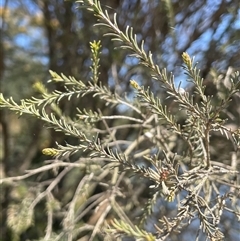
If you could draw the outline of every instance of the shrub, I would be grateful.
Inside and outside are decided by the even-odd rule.
[[[18,104],[12,99],[0,95],[0,107],[6,108],[19,114],[26,114],[42,120],[48,127],[75,138],[74,144],[66,143],[42,149],[43,154],[52,157],[51,161],[27,171],[24,175],[2,178],[0,182],[17,187],[22,186],[20,198],[21,202],[9,206],[7,224],[12,229],[16,241],[20,234],[33,225],[34,219],[34,211],[38,205],[45,205],[47,220],[45,235],[41,240],[73,240],[83,236],[88,240],[114,240],[118,237],[132,237],[138,240],[176,240],[180,237],[189,237],[189,232],[195,232],[193,239],[198,240],[203,237],[210,240],[222,240],[225,236],[225,220],[236,220],[240,218],[239,199],[239,178],[237,169],[239,165],[239,147],[240,139],[239,118],[235,113],[234,105],[240,103],[239,89],[240,85],[239,73],[229,68],[230,75],[212,75],[212,81],[217,91],[215,95],[207,95],[201,73],[194,60],[185,52],[181,55],[186,78],[179,86],[175,85],[174,76],[165,69],[161,69],[154,63],[151,52],[145,52],[143,41],[139,44],[132,28],[128,26],[124,32],[118,28],[116,14],[113,21],[102,9],[99,1],[79,1],[97,17],[99,26],[107,28],[107,36],[120,43],[119,48],[128,50],[151,75],[154,81],[162,86],[163,91],[159,94],[147,87],[143,87],[135,80],[129,80],[130,85],[134,91],[134,98],[119,95],[100,83],[98,79],[99,73],[101,42],[96,40],[90,43],[92,54],[91,77],[89,81],[80,80],[50,71],[52,82],[63,85],[65,89],[51,92],[41,83],[37,82],[34,87],[41,94],[41,98],[24,99]],[[110,108],[101,110],[76,109],[77,115],[73,118],[62,113],[59,103],[64,100],[70,102],[73,98],[86,98],[98,105],[100,101]],[[70,190],[57,199],[54,194],[60,183]],[[53,220],[61,220],[61,229],[55,229]],[[26,181],[29,177],[37,183],[37,188]],[[54,178],[50,180],[49,171],[55,172]],[[88,221],[83,220],[87,215]]]

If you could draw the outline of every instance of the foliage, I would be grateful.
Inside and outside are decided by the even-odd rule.
[[[41,37],[43,31],[41,27],[43,22],[41,14],[37,11],[30,19],[27,9],[17,3],[16,6],[12,7],[0,8],[3,24],[3,28],[2,47],[4,50],[5,64],[4,68],[7,70],[15,70],[13,71],[4,71],[4,89],[2,85],[1,87],[6,95],[13,95],[15,99],[19,100],[21,98],[28,96],[31,89],[31,83],[37,80],[45,78],[43,74],[45,69],[42,62],[46,60],[46,53],[43,52],[44,42]],[[24,41],[23,40],[25,36],[29,37]]]
[[[181,83],[176,87],[173,74],[155,64],[152,53],[144,49],[144,40],[139,43],[132,27],[127,26],[124,31],[119,29],[116,14],[112,20],[107,11],[103,11],[100,1],[84,0],[79,2],[99,20],[97,26],[107,28],[106,36],[120,43],[119,48],[130,51],[132,56],[139,60],[138,65],[143,65],[155,81],[160,84],[165,91],[164,98],[157,96],[151,88],[140,86],[136,80],[130,80],[130,85],[135,91],[135,99],[120,96],[99,81],[99,73],[101,41],[94,41],[89,44],[92,54],[91,76],[88,81],[80,80],[50,70],[51,78],[50,82],[64,86],[63,90],[58,89],[51,92],[39,81],[34,86],[41,96],[23,100],[19,103],[0,94],[0,107],[9,109],[20,115],[27,114],[44,122],[46,126],[76,139],[79,144],[57,143],[55,147],[44,148],[42,152],[53,159],[19,176],[1,178],[1,185],[13,186],[13,196],[21,180],[29,179],[38,188],[29,190],[28,196],[15,198],[21,208],[20,214],[16,213],[16,204],[8,208],[8,225],[15,235],[15,239],[28,228],[34,225],[33,210],[44,203],[47,221],[44,237],[38,240],[75,240],[80,237],[84,237],[88,240],[103,240],[105,235],[109,240],[114,240],[118,237],[130,236],[138,240],[175,240],[178,235],[189,229],[195,229],[193,224],[197,222],[198,226],[195,230],[195,239],[224,240],[224,228],[223,219],[240,220],[239,199],[239,173],[237,169],[240,164],[239,154],[240,136],[238,117],[230,114],[231,102],[240,103],[240,77],[238,72],[231,71],[229,75],[213,77],[217,91],[215,96],[207,95],[197,64],[185,51],[182,55],[183,67],[189,87],[184,89]],[[75,98],[82,99],[86,97],[97,102],[102,102],[111,109],[122,108],[122,114],[107,115],[107,111],[75,108],[76,115],[71,117],[62,112],[60,105],[61,101],[70,102]],[[55,197],[59,185],[69,186],[69,191],[61,197]],[[230,148],[223,151],[216,139],[221,139]],[[151,189],[151,195],[142,199],[142,189]],[[215,153],[222,150],[225,160],[215,159]],[[166,211],[159,212],[160,207],[159,202],[165,203]],[[153,225],[149,227],[150,219],[153,215],[157,215]],[[122,134],[126,129],[132,130],[125,139]],[[54,229],[56,220],[60,222],[61,230]],[[238,126],[228,127],[228,118]],[[78,180],[73,181],[71,177],[77,171]],[[96,187],[100,187],[100,191],[95,193]],[[171,205],[171,210],[166,208]],[[86,223],[85,217],[89,217]]]

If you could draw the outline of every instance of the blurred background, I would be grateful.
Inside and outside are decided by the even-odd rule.
[[[129,87],[129,79],[136,79],[141,85],[148,86],[157,94],[164,96],[161,85],[152,80],[150,75],[143,66],[138,65],[138,60],[128,55],[127,51],[117,49],[118,43],[111,41],[109,37],[101,37],[107,31],[102,27],[93,27],[96,21],[92,14],[83,9],[74,1],[52,0],[2,0],[0,7],[1,34],[0,39],[0,70],[1,92],[7,97],[12,96],[17,102],[21,99],[40,95],[32,86],[38,81],[42,81],[45,85],[49,79],[49,69],[85,81],[89,81],[90,52],[89,41],[101,39],[102,43],[101,65],[100,70],[100,81],[122,96],[126,91],[130,97],[132,90]],[[173,73],[175,77],[176,85],[180,85],[184,88],[189,88],[183,73],[181,55],[186,51],[199,62],[198,67],[202,69],[201,74],[207,86],[206,90],[208,95],[217,94],[213,82],[217,73],[225,75],[230,67],[235,70],[240,70],[240,0],[187,0],[183,1],[173,0],[101,0],[101,4],[109,13],[111,18],[116,11],[120,30],[124,30],[128,25],[133,27],[139,41],[145,39],[145,51],[151,50],[155,63]],[[43,123],[27,116],[19,117],[13,113],[1,108],[0,113],[0,165],[1,177],[22,175],[25,170],[39,167],[46,158],[41,155],[41,150],[46,147],[54,146],[55,141],[62,143],[67,138],[63,135],[46,129]],[[24,195],[25,191],[17,197],[12,194],[12,187],[4,187],[1,199],[3,210],[1,217],[2,223],[0,229],[3,236],[9,238],[1,240],[11,240],[10,232],[6,226],[6,211],[10,203]],[[74,115],[74,106],[95,109],[99,108],[110,115],[108,107],[84,98],[83,100],[74,99],[72,104],[61,102],[61,108],[66,115]],[[44,230],[44,223],[40,222],[42,213],[36,214],[37,226],[33,229],[29,230],[22,234],[21,240],[40,238]],[[229,125],[239,125],[240,119],[240,107],[235,104],[231,108],[234,118],[229,120]],[[122,109],[118,108],[113,110],[112,114],[121,113]],[[234,240],[230,230],[226,240]],[[62,87],[48,84],[50,90]],[[28,188],[28,184],[24,183],[24,190]],[[61,193],[65,192],[66,187],[62,187]],[[60,227],[56,224],[56,230]],[[215,155],[220,155],[216,151]]]

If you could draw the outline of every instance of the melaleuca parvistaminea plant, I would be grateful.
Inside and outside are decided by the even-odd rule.
[[[99,1],[79,1],[97,17],[99,25],[107,27],[107,35],[116,41],[120,41],[120,48],[130,50],[132,55],[152,74],[152,78],[164,87],[168,99],[175,103],[175,108],[171,108],[164,99],[157,97],[150,88],[141,86],[134,80],[129,81],[135,92],[135,100],[131,101],[121,97],[99,82],[99,66],[100,42],[92,42],[91,46],[93,63],[91,67],[92,77],[88,82],[80,80],[50,71],[52,82],[63,84],[66,88],[64,92],[58,91],[49,92],[40,82],[34,86],[41,93],[43,97],[23,100],[18,104],[12,99],[7,99],[1,94],[0,99],[0,106],[7,108],[18,113],[31,115],[44,121],[49,127],[78,139],[78,145],[61,144],[43,149],[43,153],[54,158],[54,162],[36,169],[21,177],[23,179],[57,167],[67,167],[57,177],[54,182],[37,195],[33,207],[44,198],[48,204],[56,200],[51,196],[55,183],[68,173],[68,168],[74,168],[87,169],[86,175],[80,180],[64,213],[63,217],[61,237],[66,237],[71,240],[88,227],[91,231],[89,240],[93,239],[97,234],[102,237],[106,234],[112,239],[119,236],[131,236],[139,240],[167,240],[188,229],[193,230],[192,222],[198,220],[199,225],[195,235],[196,240],[204,233],[205,237],[211,240],[219,240],[224,239],[221,220],[226,213],[232,213],[234,220],[240,217],[240,211],[238,205],[237,193],[239,188],[237,165],[239,161],[239,155],[238,151],[240,134],[239,126],[234,130],[225,126],[225,120],[222,114],[226,111],[231,99],[235,98],[239,99],[239,72],[234,73],[227,79],[228,87],[224,89],[224,98],[220,99],[216,96],[207,96],[204,91],[205,87],[198,68],[194,61],[186,52],[182,56],[186,78],[193,86],[194,91],[183,91],[180,86],[175,87],[174,76],[165,69],[161,70],[153,61],[151,52],[146,53],[144,49],[144,42],[139,46],[132,28],[127,27],[125,31],[120,30],[117,23],[116,16],[112,21],[107,13],[103,11]],[[75,119],[64,115],[58,105],[60,100],[65,99],[70,102],[74,95],[80,99],[87,95],[92,100],[98,98],[113,109],[118,105],[125,105],[128,111],[124,114],[104,115],[101,110],[96,111],[79,108]],[[212,158],[212,148],[218,148],[212,145],[211,138],[216,134],[224,137],[227,142],[230,137],[235,148],[232,157],[236,162],[220,163]],[[91,226],[81,226],[81,218],[92,211],[87,206],[91,204],[96,212],[102,210],[97,221]],[[148,218],[158,212],[160,200],[165,206],[166,212],[160,213],[160,217],[155,220],[153,233],[145,230]],[[139,188],[143,188],[144,179],[148,185],[147,189],[151,190],[151,195],[147,203],[140,203],[142,197],[138,194]],[[100,182],[106,189],[101,195],[93,198],[89,193]],[[134,139],[129,136],[124,140],[119,133],[127,128],[135,130]],[[76,161],[69,161],[72,157],[81,152],[81,157]],[[1,181],[19,180],[19,177],[9,177]],[[131,211],[135,208],[138,212],[139,222]],[[49,213],[56,212],[58,208],[48,208]],[[170,212],[167,205],[174,204],[174,209]],[[108,120],[114,120],[112,127],[108,125]],[[183,117],[183,121],[178,121],[180,113]],[[103,123],[100,129],[95,123]],[[47,113],[46,108],[50,108],[51,112]],[[57,235],[53,233],[48,236]]]

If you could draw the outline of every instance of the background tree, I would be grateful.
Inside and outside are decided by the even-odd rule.
[[[137,35],[137,40],[144,39],[145,43],[144,47],[146,51],[150,50],[154,53],[153,60],[160,68],[167,67],[168,72],[172,71],[176,77],[176,85],[182,80],[182,87],[187,86],[189,93],[193,93],[192,85],[187,85],[180,66],[182,62],[181,58],[182,52],[187,51],[199,61],[202,69],[201,74],[207,86],[205,89],[207,96],[212,94],[224,97],[229,77],[239,66],[237,48],[239,44],[238,38],[239,32],[237,17],[238,3],[233,1],[227,3],[223,1],[209,5],[205,1],[177,3],[173,3],[169,1],[147,1],[105,1],[103,7],[107,9],[111,18],[117,11],[119,28],[123,31],[128,26],[134,26],[134,30]],[[107,32],[103,27],[91,28],[95,20],[91,14],[84,10],[76,10],[74,2],[52,1],[30,1],[28,6],[16,0],[17,8],[12,5],[7,5],[4,16],[5,24],[4,37],[11,35],[11,49],[15,54],[8,55],[7,40],[3,38],[5,45],[5,63],[6,69],[3,77],[4,83],[2,92],[7,96],[12,95],[19,98],[10,80],[14,80],[17,86],[24,87],[23,97],[32,95],[29,88],[31,82],[41,79],[48,79],[45,72],[48,68],[60,74],[70,75],[82,80],[85,84],[89,78],[90,53],[89,42]],[[89,174],[94,170],[95,175],[99,177],[91,181],[87,201],[96,198],[96,203],[89,207],[87,216],[80,210],[89,203],[79,199],[79,216],[75,228],[91,229],[99,219],[98,215],[90,212],[101,205],[108,193],[107,189],[99,185],[100,179],[104,184],[113,179],[116,172],[111,173],[107,171],[99,174],[100,162],[93,161],[94,165],[74,169],[66,175],[69,170],[59,170],[55,173],[47,172],[41,177],[29,179],[38,185],[40,194],[48,185],[48,180],[57,180],[61,175],[65,177],[45,196],[47,205],[54,203],[54,209],[61,206],[61,210],[54,219],[53,230],[57,233],[63,229],[61,223],[65,215],[62,210],[67,207],[75,192],[78,184],[85,183],[86,178],[93,178]],[[22,124],[26,120],[22,118],[14,126],[22,125],[24,130],[16,135],[11,127],[10,136],[15,143],[22,143],[18,150],[15,146],[6,152],[10,142],[5,141],[5,151],[2,155],[5,176],[15,176],[23,173],[25,169],[40,167],[43,159],[38,151],[45,147],[52,146],[56,140],[63,145],[67,142],[73,145],[78,144],[78,139],[64,136],[55,132],[49,132],[42,124],[30,122]],[[130,98],[134,95],[129,87],[129,80],[133,78],[138,81],[141,85],[148,86],[165,101],[167,94],[160,84],[152,79],[150,70],[138,64],[136,59],[127,55],[127,50],[114,49],[120,44],[111,41],[110,37],[104,37],[102,41],[102,58],[100,70],[101,74],[98,81],[109,86],[111,90],[120,96],[127,92]],[[92,122],[94,117],[89,114],[88,109],[95,111],[104,116],[119,115],[126,112],[126,107],[120,105],[118,108],[106,108],[103,102],[84,96],[81,100],[72,96],[72,103],[62,99],[58,108],[51,106],[47,108],[47,113],[54,112],[56,115],[74,117],[76,113],[76,106],[87,111],[81,118],[88,116]],[[121,204],[128,205],[128,213],[132,220],[141,212],[141,203],[146,203],[149,197],[149,181],[143,180],[139,186],[139,178],[129,179],[125,177],[121,183],[126,185],[125,196],[134,203],[121,200]],[[126,140],[121,145],[129,146],[132,141],[137,140],[137,152],[131,152],[132,156],[151,149],[152,143],[148,140],[140,141],[144,132],[149,133],[149,128],[143,124],[117,131],[114,135],[115,140]],[[232,143],[217,135],[213,135],[210,140],[216,143],[212,145],[211,156],[229,166],[229,159],[236,170],[240,158],[233,154],[236,148]],[[14,188],[10,185],[12,191],[10,196],[3,201],[5,209],[9,214],[9,219],[16,220],[10,214],[15,210],[13,204],[25,197],[31,201],[40,196],[38,192],[31,190],[26,196],[27,190],[31,183],[24,181]],[[24,231],[30,223],[26,223],[25,228],[19,228],[18,234],[22,233],[22,239],[31,238],[37,238],[43,236],[45,227],[41,221],[46,215],[41,211],[44,206],[39,202],[35,212],[35,224],[28,231]],[[44,38],[31,38],[31,43],[26,48],[26,43],[18,45],[16,38],[20,32],[14,32],[10,26],[17,26],[10,21],[16,21],[18,14],[20,20],[27,16],[25,22],[24,33],[45,34]],[[100,138],[105,136],[100,131],[104,127],[110,128],[119,125],[130,125],[129,120],[125,123],[118,119],[111,119],[106,122],[87,125],[78,123],[78,128],[94,132],[93,125],[99,133]],[[239,109],[237,96],[233,100],[226,112],[224,117],[229,117],[225,124],[236,130],[239,126]],[[167,144],[170,148],[172,153],[180,153],[184,151],[184,143],[176,136],[172,136]],[[17,68],[10,64],[15,62],[17,67],[24,66],[25,60],[29,65],[29,72],[25,76],[19,73],[23,68]],[[167,214],[172,207],[160,201],[166,207],[159,212],[154,212],[153,216]],[[178,110],[178,106],[168,99],[166,103],[173,112]],[[66,91],[64,85],[60,86],[54,83],[49,89],[57,89],[62,92]],[[178,122],[184,126],[187,117],[179,113]],[[41,93],[45,92],[42,85],[36,84],[34,89]],[[87,153],[79,151],[74,160],[78,160],[79,156],[85,157]],[[140,155],[138,160],[141,164],[150,165]],[[15,18],[10,18],[6,11],[13,11]],[[49,51],[37,51],[37,46],[43,47]],[[220,155],[223,144],[226,149],[224,155]],[[45,240],[52,235],[50,231],[45,235]],[[4,114],[4,118],[13,120],[13,116],[9,117]],[[217,71],[222,71],[222,76],[216,75]],[[69,228],[68,224],[64,223],[64,230]],[[2,127],[5,134],[6,120]],[[150,221],[146,224],[151,231]],[[108,130],[110,141],[112,132]],[[4,134],[4,140],[10,139]],[[111,100],[114,105],[119,102]],[[86,164],[91,160],[85,159]],[[17,78],[13,76],[20,76],[24,78]],[[80,235],[87,235],[83,231]],[[201,99],[194,100],[200,103]],[[48,215],[50,221],[51,211]],[[20,186],[24,191],[19,191]],[[133,191],[137,196],[132,196]],[[20,61],[16,57],[21,56]],[[147,112],[146,117],[151,114]],[[25,137],[22,132],[26,133]]]

